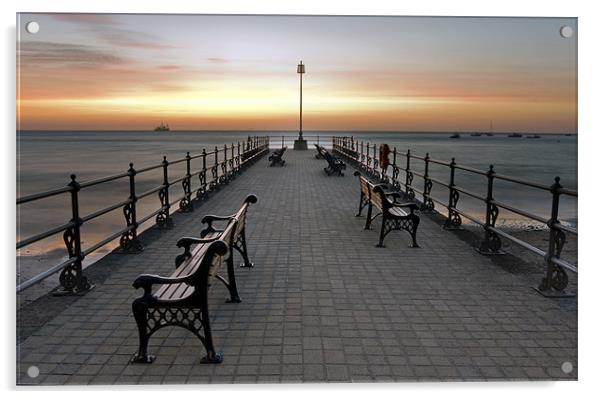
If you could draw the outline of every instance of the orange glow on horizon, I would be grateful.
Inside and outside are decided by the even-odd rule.
[[[181,32],[164,31],[162,36],[153,37],[149,16],[110,16],[96,20],[74,16],[67,20],[50,15],[36,14],[48,26],[54,26],[56,36],[72,37],[74,32],[95,35],[93,45],[52,40],[33,41],[21,33],[18,54],[17,127],[22,130],[131,129],[150,130],[161,121],[167,121],[174,130],[295,130],[298,123],[298,78],[295,72],[296,61],[287,42],[298,40],[293,24],[279,29],[284,38],[273,38],[263,47],[261,41],[247,41],[244,47],[228,35],[214,44],[188,43]],[[501,35],[491,36],[499,48],[490,49],[475,42],[473,53],[463,48],[450,51],[437,47],[448,38],[443,34],[431,33],[424,24],[419,51],[395,52],[396,46],[419,46],[402,42],[381,43],[386,36],[377,36],[373,39],[356,36],[373,46],[357,47],[353,39],[334,33],[330,36],[316,37],[309,57],[303,59],[308,68],[304,79],[304,127],[309,130],[487,131],[491,119],[497,131],[576,132],[576,73],[572,44],[557,40],[531,48],[528,42],[518,49],[516,41]],[[118,35],[123,25],[132,30],[131,25],[144,32],[142,40],[131,41]],[[553,23],[536,20],[530,26],[523,20],[509,20],[523,29],[531,29],[534,42],[540,41],[537,22]],[[357,19],[338,28],[352,33],[358,24]],[[319,27],[329,19],[307,20]],[[479,40],[467,32],[465,38],[466,43]],[[550,62],[560,50],[566,57]],[[190,31],[200,29],[197,24],[190,24]],[[345,62],[345,57],[356,57],[354,62]],[[451,40],[448,45],[452,50],[456,44]],[[381,21],[372,26],[377,32]]]

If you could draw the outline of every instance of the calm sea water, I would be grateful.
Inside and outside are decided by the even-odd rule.
[[[79,182],[126,171],[131,161],[137,169],[160,163],[164,154],[171,161],[183,157],[188,150],[193,154],[200,153],[204,147],[209,151],[215,147],[246,140],[249,135],[261,135],[266,133],[256,132],[114,132],[17,132],[17,197],[65,186],[71,173],[76,174]],[[431,158],[448,161],[455,157],[457,163],[484,170],[493,163],[497,173],[551,185],[555,176],[559,176],[564,187],[577,189],[577,136],[541,135],[541,139],[509,138],[504,135],[472,137],[466,134],[459,140],[448,139],[449,133],[429,134],[350,132],[337,132],[333,134],[351,136],[372,144],[386,143],[402,152],[409,150],[422,157],[428,152]],[[68,194],[17,207],[17,239],[25,238],[66,222],[71,218]],[[550,193],[500,182],[495,184],[494,195],[496,199],[547,218],[550,211]],[[85,215],[128,198],[128,179],[122,179],[116,184],[106,184],[83,190],[80,196],[81,214]],[[124,226],[123,213],[119,209],[83,226],[82,231],[85,248]],[[485,197],[486,178],[459,171],[456,178],[457,184]],[[140,193],[162,183],[162,170],[158,170],[137,176],[137,189]],[[55,236],[25,249],[24,254],[36,254],[63,247],[60,236]],[[577,225],[577,202],[568,198],[561,201],[560,217],[569,224]],[[483,204],[461,195],[459,207],[476,216],[482,216],[484,212]],[[138,204],[138,214],[143,215],[156,209],[159,203],[154,194]],[[509,225],[526,224],[524,218],[502,211],[498,220],[502,224]],[[443,166],[431,165],[430,176],[446,181],[450,171]],[[170,179],[178,178],[185,173],[185,164],[170,166]],[[291,132],[269,132],[272,147],[278,147],[283,134],[293,136]],[[435,184],[432,193],[445,202],[448,193]],[[307,136],[317,134],[323,135],[321,142],[330,145],[326,138],[334,132],[305,132]],[[414,159],[411,168],[422,171],[425,165]],[[200,169],[200,159],[193,166],[193,171]],[[418,177],[417,187],[423,187]],[[349,172],[345,178],[353,178]]]

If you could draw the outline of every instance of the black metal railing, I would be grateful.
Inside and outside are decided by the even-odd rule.
[[[428,153],[423,157],[414,155],[409,151],[403,153],[394,148],[388,157],[391,164],[384,168],[379,167],[378,145],[356,140],[352,137],[332,137],[333,150],[371,177],[392,185],[396,189],[402,191],[408,200],[415,200],[420,203],[422,212],[435,212],[435,204],[445,209],[446,217],[444,227],[448,229],[457,229],[461,227],[463,217],[483,228],[483,239],[478,249],[480,253],[490,255],[501,254],[501,238],[506,239],[542,257],[546,265],[546,270],[538,289],[542,294],[553,296],[562,295],[568,284],[568,277],[566,270],[577,274],[577,266],[561,257],[567,234],[577,236],[577,229],[560,223],[559,216],[559,204],[562,197],[572,197],[576,199],[578,195],[577,191],[564,188],[560,183],[560,178],[556,177],[552,185],[541,184],[495,173],[493,164],[485,171],[458,164],[454,158],[447,162],[430,158]],[[500,181],[551,193],[550,218],[544,218],[510,204],[496,200],[494,196],[494,181]],[[524,218],[544,224],[549,228],[549,242],[547,249],[541,249],[500,229],[495,225],[501,208]],[[480,195],[456,184],[456,174],[458,170],[487,178],[486,196]],[[461,195],[471,198],[483,203],[485,209],[483,220],[461,209],[458,204]],[[438,165],[449,168],[449,179],[445,181],[432,177],[429,172],[430,165]],[[431,193],[434,183],[448,191],[446,199],[437,198]],[[416,176],[423,181],[420,188]],[[422,196],[419,201],[416,194]]]
[[[193,181],[199,178],[194,192],[197,199],[202,200],[213,190],[235,178],[238,173],[268,152],[269,140],[267,136],[255,137],[235,144],[225,145],[221,148],[216,147],[210,151],[203,149],[200,154],[192,155],[188,152],[185,157],[169,162],[165,156],[160,164],[137,169],[132,162],[126,172],[81,183],[76,180],[76,175],[72,174],[66,187],[21,197],[16,200],[17,206],[64,194],[70,193],[71,219],[66,223],[47,230],[41,233],[19,240],[16,244],[17,250],[62,232],[67,251],[68,259],[37,275],[17,285],[17,293],[60,271],[61,292],[74,294],[87,291],[92,287],[83,273],[82,262],[85,257],[119,238],[119,250],[126,253],[136,253],[142,251],[143,247],[138,238],[139,226],[155,217],[155,224],[162,228],[173,227],[172,215],[175,204],[182,213],[192,211]],[[80,191],[95,186],[114,182],[127,178],[129,182],[129,194],[127,198],[109,206],[86,215],[80,215]],[[85,224],[122,207],[126,226],[87,248],[82,247],[81,227]],[[155,170],[162,170],[162,184],[141,193],[137,193],[137,176]],[[154,195],[158,196],[159,208],[142,217],[138,215],[137,203],[142,199]],[[186,171],[183,176],[169,180],[169,166],[185,163]],[[193,164],[200,164],[200,169],[193,170]],[[179,184],[181,188],[179,195],[174,186]]]

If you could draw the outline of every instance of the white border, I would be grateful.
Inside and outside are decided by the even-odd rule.
[[[15,12],[86,12],[270,14],[422,15],[475,16],[538,16],[579,18],[579,135],[580,225],[580,256],[581,270],[579,296],[579,382],[557,383],[455,383],[421,384],[361,384],[225,386],[131,387],[102,388],[98,387],[65,387],[45,389],[49,398],[70,396],[104,398],[109,388],[113,395],[125,396],[140,395],[155,397],[165,395],[165,389],[177,389],[180,394],[190,395],[192,390],[201,390],[198,395],[219,395],[270,398],[281,398],[285,389],[287,397],[296,398],[310,395],[339,393],[354,398],[369,396],[420,394],[429,397],[451,396],[501,398],[536,395],[548,398],[564,398],[589,397],[601,390],[597,372],[600,368],[600,307],[601,278],[599,252],[600,211],[595,208],[595,201],[600,201],[598,154],[602,135],[599,96],[602,92],[600,82],[600,53],[602,14],[596,9],[594,1],[544,1],[508,0],[497,2],[455,0],[398,2],[379,0],[364,1],[356,0],[339,1],[309,0],[268,0],[260,1],[226,0],[195,3],[183,0],[128,2],[121,0],[104,0],[100,2],[87,2],[72,0],[22,0],[17,3],[2,2],[0,16],[4,33],[2,65],[3,92],[1,96],[4,130],[2,135],[4,186],[3,194],[5,223],[2,230],[3,278],[4,327],[0,329],[6,348],[1,362],[0,377],[10,397],[28,397],[42,393],[40,389],[15,388],[15,344],[14,246],[15,238],[14,222],[15,164]]]

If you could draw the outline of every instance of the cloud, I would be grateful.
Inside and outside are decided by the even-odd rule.
[[[225,63],[230,62],[226,59],[217,57],[211,57],[206,59],[212,63]]]
[[[21,67],[37,66],[50,67],[57,66],[61,67],[78,66],[93,66],[122,64],[126,62],[124,58],[107,51],[99,49],[93,46],[36,41],[24,41],[19,43],[18,51]]]
[[[88,14],[70,13],[65,14],[51,14],[52,17],[60,21],[76,23],[90,25],[88,24],[103,25],[121,25],[121,22],[117,21],[112,15],[108,14]]]
[[[153,35],[128,29],[122,28],[124,24],[117,19],[115,15],[107,14],[71,14],[51,14],[52,17],[60,21],[73,23],[81,25],[83,31],[91,32],[100,40],[114,46],[126,48],[159,49],[172,48],[173,46],[163,43],[159,38]]]
[[[164,43],[154,36],[131,30],[116,28],[111,28],[109,29],[95,30],[99,38],[111,45],[119,47],[128,48],[153,49],[162,49],[173,48],[175,47]]]
[[[180,66],[176,65],[161,65],[157,67],[159,68],[158,69],[166,71],[170,71],[179,70],[180,68]]]

